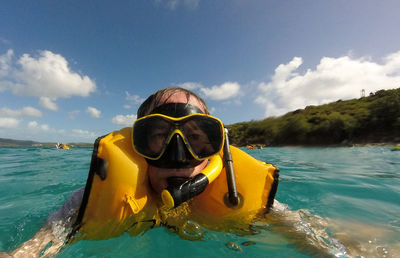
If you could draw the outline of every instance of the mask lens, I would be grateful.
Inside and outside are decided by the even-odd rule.
[[[144,119],[136,121],[134,128],[134,141],[135,149],[141,154],[151,158],[157,158],[161,154],[167,143],[168,137],[172,130],[174,125],[170,122],[160,117],[155,116]]]
[[[177,129],[181,132],[183,139],[191,153],[194,159],[201,160],[216,154],[221,150],[223,144],[224,134],[222,123],[217,119],[209,116],[201,115],[190,115],[185,118],[180,119],[170,118],[167,116],[154,114],[136,121],[133,128],[133,143],[136,151],[143,156],[150,159],[156,160],[161,159],[170,143],[171,133],[179,133],[174,130]]]
[[[202,116],[192,116],[183,122],[181,126],[182,131],[185,137],[187,143],[194,154],[200,159],[205,158],[211,156],[215,154],[221,149],[223,142],[223,131],[221,123],[217,120],[210,117]]]

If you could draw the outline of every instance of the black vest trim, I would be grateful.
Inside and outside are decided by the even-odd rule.
[[[68,242],[72,236],[79,230],[86,208],[89,198],[94,177],[95,174],[98,174],[102,180],[106,180],[105,179],[107,175],[106,162],[102,159],[97,156],[98,152],[99,144],[102,139],[108,135],[103,135],[105,136],[98,137],[95,141],[92,154],[90,167],[84,193],[81,204],[79,210],[77,218],[74,224],[71,232],[68,238]]]
[[[268,213],[273,205],[275,198],[276,193],[277,191],[279,180],[279,172],[280,172],[279,168],[274,165],[275,169],[273,176],[274,180],[272,184],[271,189],[269,194],[267,203],[266,208],[266,213]]]

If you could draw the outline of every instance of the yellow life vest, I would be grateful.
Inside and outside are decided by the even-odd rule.
[[[224,200],[228,191],[225,169],[221,171],[220,175],[200,194],[171,211],[167,211],[162,206],[161,197],[154,192],[149,184],[146,161],[133,150],[131,140],[131,128],[125,128],[97,139],[95,143],[89,173],[83,198],[76,223],[75,239],[105,239],[118,236],[125,232],[134,235],[138,234],[149,228],[159,225],[170,225],[179,224],[179,219],[189,219],[201,224],[205,227],[217,230],[225,230],[229,222],[250,223],[254,216],[261,213],[266,213],[273,203],[278,183],[278,170],[273,165],[259,161],[237,148],[230,146],[233,159],[233,164],[238,191],[242,197],[240,205],[236,207],[229,207]]]

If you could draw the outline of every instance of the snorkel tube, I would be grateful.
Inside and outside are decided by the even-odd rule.
[[[206,187],[218,177],[222,170],[223,164],[222,159],[218,153],[210,158],[209,163],[206,167],[201,173],[194,177],[190,179],[177,177],[169,178],[168,181],[168,187],[162,191],[161,196],[164,205],[169,208],[173,208],[178,206],[182,203],[198,195],[204,191]]]
[[[238,207],[242,199],[240,194],[238,193],[236,183],[233,165],[233,161],[232,156],[229,145],[228,129],[226,127],[225,129],[225,133],[224,154],[224,162],[226,173],[228,189],[228,192],[224,199],[225,203],[228,207]]]

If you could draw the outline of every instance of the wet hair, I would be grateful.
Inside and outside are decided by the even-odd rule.
[[[198,100],[202,108],[205,112],[205,114],[210,114],[208,108],[203,99],[198,96],[194,93],[186,89],[175,87],[170,87],[159,90],[150,96],[142,103],[137,112],[137,118],[140,118],[149,114],[157,107],[163,104],[167,103],[170,98],[177,93],[184,93],[186,97],[186,103],[189,103],[190,98],[194,98]]]

